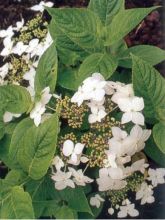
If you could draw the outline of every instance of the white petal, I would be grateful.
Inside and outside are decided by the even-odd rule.
[[[109,208],[108,211],[109,214],[112,215],[114,214],[114,209],[113,208]]]
[[[122,98],[118,100],[118,105],[121,111],[126,112],[132,111],[131,110],[132,106],[131,105],[131,100],[128,98]]]
[[[143,98],[135,97],[134,97],[132,101],[133,110],[136,111],[142,111],[144,108],[144,102]]]
[[[74,147],[74,145],[73,141],[69,140],[66,140],[63,145],[63,151],[62,149],[63,154],[67,157],[71,155],[73,151]]]
[[[65,182],[66,181],[59,181],[61,182],[56,182],[55,184],[55,188],[58,190],[62,190],[66,188],[67,186]]]
[[[132,121],[134,124],[138,124],[143,126],[144,124],[144,117],[142,113],[138,112],[132,112]]]
[[[75,145],[74,152],[76,154],[81,154],[83,150],[85,145],[80,143],[78,143]]]
[[[127,112],[123,114],[121,121],[122,124],[128,123],[128,122],[132,121],[132,113],[131,112]]]

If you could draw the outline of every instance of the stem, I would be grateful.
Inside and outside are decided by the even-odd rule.
[[[89,163],[88,163],[85,168],[83,172],[83,175],[89,166]]]
[[[45,106],[50,109],[55,112],[56,112],[56,110],[47,105]]]

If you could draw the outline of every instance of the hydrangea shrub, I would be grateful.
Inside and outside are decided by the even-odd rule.
[[[165,168],[152,169],[148,160],[148,155],[163,167],[165,155],[164,137],[165,129],[164,105],[165,101],[165,80],[153,66],[163,61],[165,57],[165,52],[159,48],[148,45],[141,45],[128,48],[124,39],[126,35],[157,7],[148,8],[126,9],[124,0],[90,0],[88,8],[79,9],[75,8],[68,8],[56,9],[51,2],[41,2],[30,9],[37,13],[33,19],[27,22],[21,21],[16,23],[15,27],[10,26],[5,30],[1,30],[0,34],[4,47],[0,54],[3,58],[3,64],[0,68],[0,155],[1,165],[8,169],[6,176],[0,180],[0,218],[28,219],[45,217],[62,219],[95,218],[99,216],[106,204],[106,211],[109,218],[113,218],[114,214],[119,218],[136,217],[140,214],[136,206],[137,203],[143,205],[155,202],[154,188],[161,184],[165,183]],[[51,22],[46,22],[43,15],[44,7],[51,16]]]

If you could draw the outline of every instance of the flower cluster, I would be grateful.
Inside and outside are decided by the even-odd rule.
[[[26,23],[25,23],[24,19],[16,23],[16,27],[10,26],[5,30],[0,30],[0,37],[3,41],[3,45],[4,47],[0,53],[0,54],[6,62],[4,62],[4,65],[0,67],[0,85],[15,84],[23,86],[31,93],[32,99],[35,95],[34,86],[34,80],[38,63],[42,55],[53,42],[47,28],[48,23],[42,19],[42,14],[37,14],[36,17]],[[39,103],[38,101],[35,106],[30,115],[34,120],[37,127],[41,123],[41,115],[45,110],[45,106],[49,100],[49,94],[47,97],[47,101],[43,101],[44,97]],[[45,6],[50,7],[54,6],[52,2],[46,2],[41,1],[39,5],[36,5],[31,8],[31,10],[43,12]],[[10,122],[14,117],[18,117],[18,115],[15,115],[7,111],[4,115],[4,122]],[[46,92],[45,91],[44,89],[41,95]],[[47,87],[46,91],[50,90]]]
[[[93,182],[97,183],[98,191],[94,196],[90,198],[90,205],[98,208],[106,200],[110,200],[110,207],[107,212],[112,216],[117,209],[117,217],[122,218],[129,216],[134,217],[140,214],[128,197],[129,192],[134,192],[135,200],[140,200],[141,205],[154,202],[153,189],[159,184],[165,183],[165,170],[161,168],[155,170],[150,168],[145,156],[142,152],[146,143],[152,132],[144,127],[144,118],[143,114],[144,104],[143,98],[135,96],[132,84],[127,85],[119,82],[106,81],[100,73],[95,73],[83,81],[82,86],[79,87],[77,92],[70,98],[70,103],[77,104],[77,109],[83,105],[88,107],[89,111],[85,113],[88,115],[89,132],[85,132],[74,140],[69,139],[67,135],[59,145],[59,150],[53,161],[52,170],[52,179],[54,180],[56,189],[61,190],[67,187],[75,188],[78,185],[84,186]],[[95,177],[91,176],[90,170],[98,167],[98,173]],[[111,115],[120,115],[120,122]],[[107,102],[111,103],[111,107],[107,108]],[[114,119],[108,120],[112,117]],[[138,155],[142,156],[140,159]]]
[[[146,142],[151,135],[151,131],[145,127],[145,119],[143,113],[144,105],[144,101],[142,97],[137,97],[134,92],[132,84],[125,84],[120,82],[106,81],[101,73],[93,73],[90,77],[86,78],[75,94],[71,97],[70,93],[64,97],[49,93],[51,92],[49,86],[43,89],[35,101],[29,116],[33,120],[36,127],[40,126],[44,119],[50,115],[59,108],[59,115],[61,122],[61,130],[59,134],[56,153],[51,165],[51,178],[54,183],[56,190],[63,190],[68,187],[75,188],[80,186],[84,187],[88,184],[95,184],[95,191],[89,200],[91,206],[98,208],[105,202],[108,202],[109,206],[107,213],[112,216],[116,211],[118,218],[124,218],[128,216],[135,217],[139,215],[139,212],[129,197],[130,191],[134,196],[134,200],[138,202],[142,205],[155,202],[154,188],[161,184],[165,183],[165,169],[161,168],[157,169],[150,168],[147,160],[143,152]],[[7,30],[0,30],[0,37],[3,41],[4,47],[0,54],[5,60],[4,65],[0,67],[0,85],[13,84],[24,86],[30,93],[33,101],[35,96],[34,83],[37,66],[41,57],[48,47],[52,44],[52,40],[47,28],[48,23],[42,21],[42,15],[38,14],[35,18],[25,23],[23,19],[19,22],[17,22],[15,27],[10,26]],[[54,5],[50,2],[45,3],[42,0],[39,5],[35,5],[30,9],[39,12],[43,12],[44,6],[51,7]],[[20,114],[13,114],[9,112],[4,112],[3,119],[5,123],[21,116]],[[54,96],[55,102],[51,102]]]

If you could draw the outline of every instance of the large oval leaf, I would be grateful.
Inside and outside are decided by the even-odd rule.
[[[7,194],[6,198],[2,199],[1,203],[0,214],[0,218],[3,219],[34,219],[34,213],[32,205],[32,201],[30,195],[26,192],[20,187],[18,186],[16,186],[11,189],[11,191]]]
[[[0,86],[0,109],[2,109],[9,112],[16,113],[16,114],[23,113],[28,111],[32,104],[31,97],[28,91],[24,88],[20,86],[16,85],[3,85],[5,86]]]
[[[154,127],[153,130],[153,134],[154,140],[156,144],[163,153],[165,154],[165,124],[164,124],[160,122],[161,123],[157,123]]]
[[[22,147],[18,150],[17,159],[20,165],[23,169],[23,170],[27,172],[31,178],[36,180],[42,178],[46,173],[51,163],[51,161],[54,155],[56,147],[57,137],[59,131],[59,127],[58,118],[57,114],[55,114],[38,127],[37,128],[34,124],[30,129],[25,130],[25,134],[22,139],[21,137],[20,144],[18,144]]]
[[[71,9],[67,8],[63,9],[55,9],[49,8],[48,11],[51,16],[52,16],[53,20],[49,29],[53,38],[56,42],[57,48],[60,53],[62,58],[63,53],[70,61],[70,55],[74,61],[75,58],[82,60],[81,56],[85,57],[87,55],[92,53],[96,51],[103,51],[103,42],[101,39],[102,30],[101,22],[97,16],[91,11],[86,9]],[[66,61],[67,58],[65,58],[65,63]]]
[[[11,159],[12,160],[18,163],[17,159],[17,155],[18,151],[22,146],[21,144],[21,140],[25,138],[25,137],[28,133],[28,129],[29,131],[34,125],[34,121],[29,118],[25,118],[27,119],[22,120],[16,127],[12,135],[9,151],[9,155]]]
[[[133,66],[133,82],[134,88],[136,95],[144,98],[145,107],[144,112],[147,118],[157,118],[157,112],[164,106],[165,102],[165,79],[160,75],[158,71],[149,64],[141,59],[133,55],[132,54]]]
[[[119,54],[119,66],[125,67],[128,68],[132,68],[132,60],[130,54],[131,53],[139,57],[143,60],[148,62],[149,63],[153,66],[165,60],[165,51],[157,47],[148,45],[139,45],[137,46],[136,46],[129,48],[123,52]]]
[[[35,77],[35,90],[36,94],[40,94],[43,89],[47,87],[49,87],[52,94],[54,92],[56,84],[57,76],[57,71],[58,61],[56,47],[54,43],[46,50],[46,51],[42,56],[40,59],[37,69]]]
[[[97,14],[100,18],[100,19],[104,25],[109,25],[111,23],[113,16],[117,14],[120,10],[120,9],[124,9],[124,5],[125,1],[123,0],[90,0],[90,2],[88,8]]]
[[[120,10],[119,12],[114,18],[109,26],[107,26],[107,37],[105,45],[107,46],[110,45],[114,44],[115,42],[120,40],[122,39],[134,28],[150,13],[155,9],[159,7],[152,7],[150,8],[138,8],[134,9]]]

